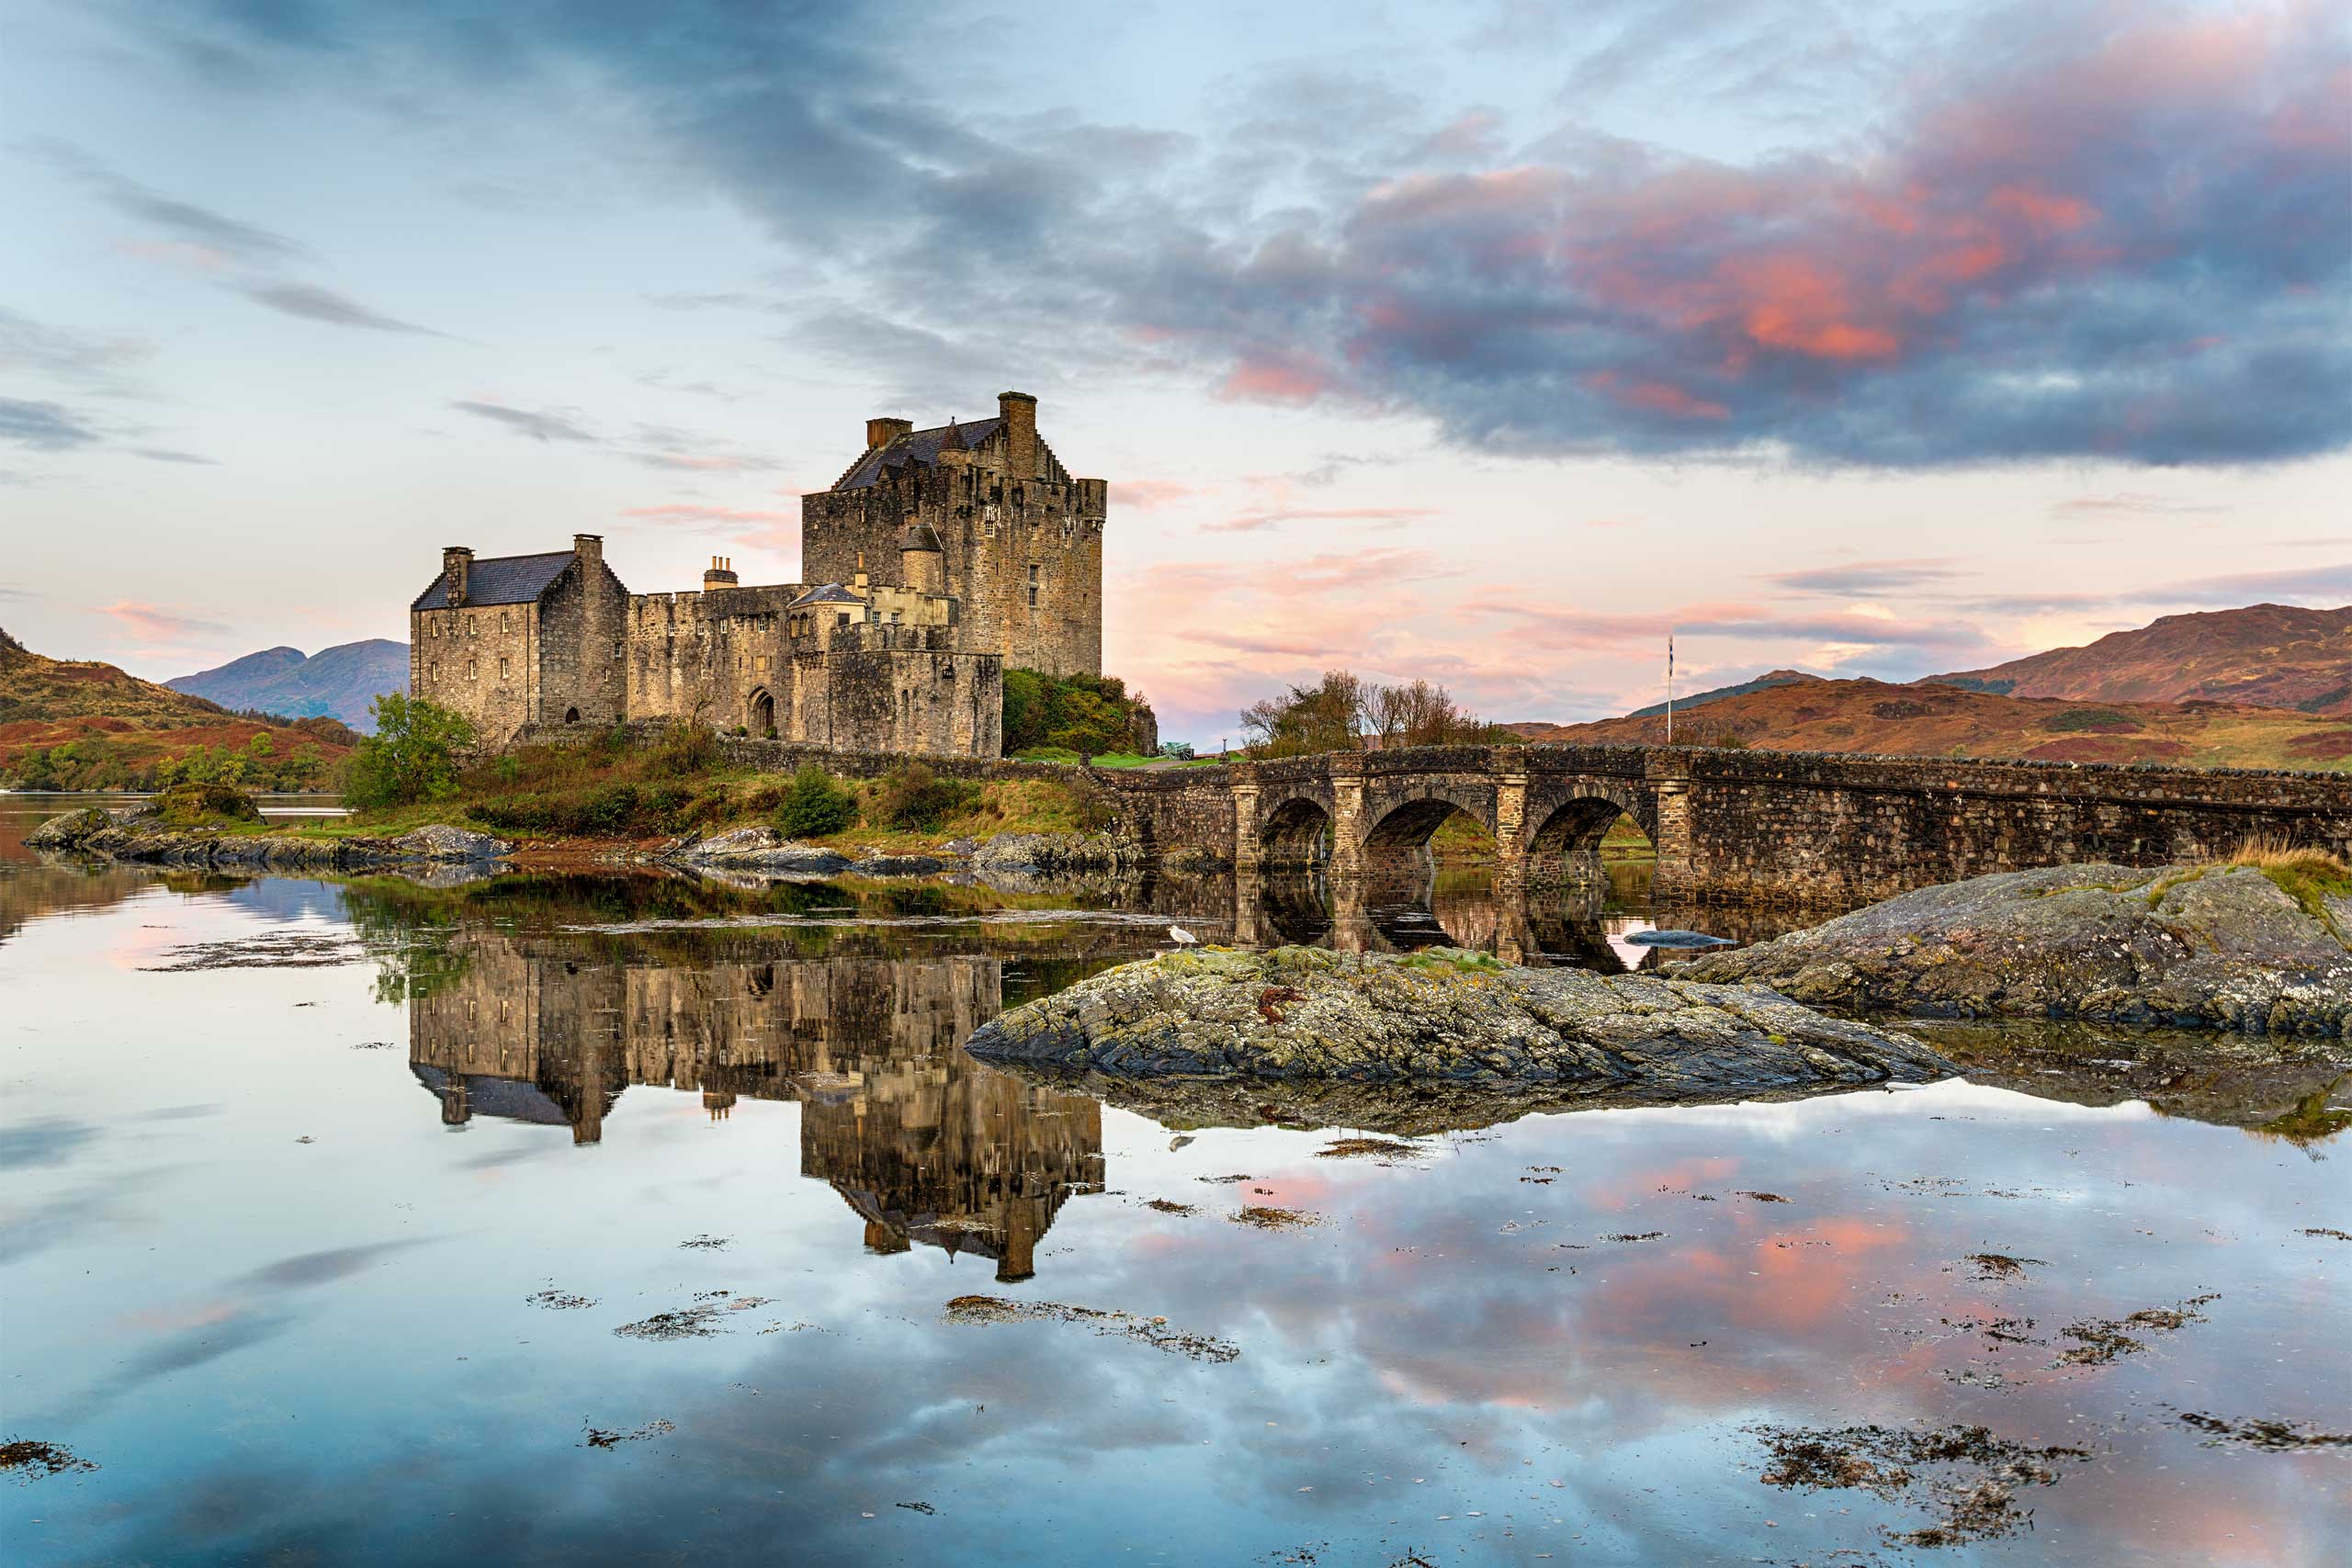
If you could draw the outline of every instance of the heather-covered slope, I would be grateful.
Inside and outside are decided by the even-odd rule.
[[[1676,741],[1694,745],[1745,745],[1776,750],[2122,762],[2147,761],[2189,765],[2352,771],[2352,723],[2323,716],[2218,704],[2177,704],[2021,699],[1937,684],[1899,685],[1860,680],[1811,682],[1726,696],[1675,719]],[[1663,716],[1628,716],[1577,725],[1512,725],[1512,728],[1535,741],[1661,743],[1667,728]]]
[[[2242,608],[2162,617],[2146,627],[2110,634],[2085,647],[2054,649],[1981,670],[1928,677],[1928,681],[1999,694],[2081,700],[2171,702],[2209,699],[2352,718],[2352,606],[2322,610],[2267,604]]]

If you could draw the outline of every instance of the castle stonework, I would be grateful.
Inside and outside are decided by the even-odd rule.
[[[803,583],[742,588],[728,560],[715,558],[699,591],[633,595],[604,562],[599,536],[576,535],[571,551],[479,559],[466,547],[445,549],[442,572],[411,606],[411,694],[469,716],[487,743],[504,744],[525,728],[668,717],[836,750],[992,757],[1001,749],[1002,672],[1007,664],[1060,674],[1101,673],[1103,480],[1071,478],[1035,432],[1035,399],[1007,391],[996,418],[916,432],[906,419],[868,420],[865,451],[829,491],[803,497]]]

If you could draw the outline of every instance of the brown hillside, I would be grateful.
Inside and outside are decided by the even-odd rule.
[[[281,755],[314,744],[329,764],[348,753],[349,732],[336,721],[306,720],[297,724],[271,724],[236,717],[217,705],[140,679],[104,662],[59,660],[31,652],[0,631],[0,770],[5,770],[25,752],[78,740],[101,741],[129,761],[177,757],[198,746],[243,747],[255,734],[267,734]]]
[[[2015,696],[2110,702],[2219,701],[2352,717],[2352,607],[2314,609],[2266,604],[2231,610],[2165,616],[2143,628],[2111,634],[2086,647],[2054,649],[1983,670],[1929,677],[1926,680]]]
[[[1939,685],[1899,685],[1853,679],[1808,682],[1725,696],[1675,722],[1677,742],[1705,745],[1747,745],[1775,750],[2115,762],[2151,761],[2184,765],[2352,771],[2352,725],[2329,716],[2212,703],[2086,702],[2009,697]],[[1508,727],[1535,741],[1662,743],[1665,718],[1643,715],[1568,726],[1526,723]]]

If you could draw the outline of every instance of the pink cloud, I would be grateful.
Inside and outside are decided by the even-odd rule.
[[[695,503],[678,503],[624,509],[616,514],[628,518],[640,518],[673,522],[718,524],[734,523],[798,524],[799,513],[778,510],[727,507]]]
[[[139,602],[119,601],[114,604],[92,608],[91,612],[113,619],[139,641],[153,643],[174,642],[192,637],[200,639],[225,634],[230,628],[223,623]]]
[[[1285,523],[1298,521],[1355,521],[1394,526],[1409,520],[1437,515],[1433,509],[1363,507],[1274,511],[1243,514],[1220,523],[1202,524],[1202,531],[1212,533],[1261,531]]]

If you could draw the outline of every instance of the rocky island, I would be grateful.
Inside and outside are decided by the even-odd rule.
[[[1914,1037],[1822,1014],[1760,987],[1505,965],[1487,955],[1440,947],[1399,958],[1284,946],[1266,952],[1186,950],[1121,966],[1004,1014],[973,1035],[966,1049],[984,1061],[1110,1077],[1273,1083],[1416,1084],[1489,1091],[1584,1095],[1635,1090],[1645,1103],[1937,1079],[1958,1070]]]
[[[23,842],[30,849],[93,855],[123,862],[255,870],[356,871],[402,865],[490,865],[512,853],[513,844],[486,834],[443,825],[428,825],[395,837],[323,837],[261,831],[262,815],[250,797],[232,787],[188,784],[173,787],[131,809],[117,813],[91,807],[51,818],[27,834]]]
[[[2255,863],[2140,868],[2091,864],[1997,874],[1916,890],[1758,946],[1702,956],[1677,970],[1687,980],[1764,985],[1802,1003],[1928,1017],[2073,1019],[2109,1024],[2164,1025],[2277,1036],[2352,1036],[2352,881],[2331,857],[2312,852],[2275,854]]]

